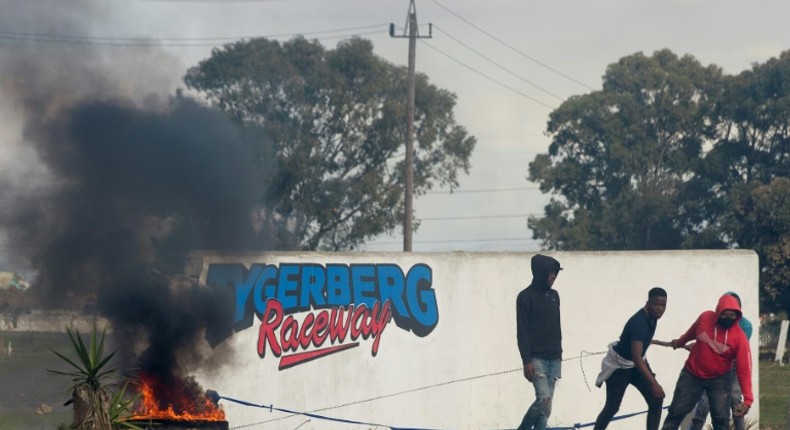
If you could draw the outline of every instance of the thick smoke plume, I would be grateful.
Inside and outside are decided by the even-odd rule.
[[[38,129],[34,141],[48,168],[64,185],[46,200],[45,216],[30,217],[31,222],[48,216],[46,235],[39,235],[35,259],[39,273],[36,286],[43,299],[61,303],[74,299],[94,298],[100,312],[113,321],[114,328],[126,338],[147,344],[137,363],[145,371],[161,376],[181,361],[198,361],[199,337],[207,322],[232,317],[215,314],[224,310],[213,291],[201,289],[177,275],[182,271],[186,252],[191,249],[254,249],[261,239],[250,223],[250,214],[260,195],[245,141],[237,129],[220,115],[188,101],[176,100],[171,110],[162,113],[146,111],[117,102],[86,102],[64,109],[62,116]],[[16,228],[34,235],[41,223],[17,223]]]
[[[36,275],[33,288],[40,306],[90,306],[111,321],[125,366],[165,378],[180,378],[205,362],[203,333],[208,323],[232,317],[223,313],[233,308],[220,306],[227,296],[195,285],[194,281],[181,276],[186,253],[193,249],[262,249],[267,243],[259,228],[254,228],[250,215],[260,203],[262,177],[257,174],[262,138],[241,129],[221,115],[189,99],[172,95],[176,63],[167,55],[153,48],[123,48],[6,40],[0,46],[0,107],[6,132],[0,135],[0,149],[11,157],[0,163],[0,228],[5,239],[5,264],[27,264]],[[84,13],[75,13],[74,4],[25,6],[23,2],[3,2],[1,24],[29,33],[31,27],[73,34],[85,21],[108,18],[98,3],[78,2]]]

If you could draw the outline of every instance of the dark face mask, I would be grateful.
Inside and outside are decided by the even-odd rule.
[[[727,329],[734,325],[736,321],[736,320],[732,318],[720,317],[717,323],[724,328]]]

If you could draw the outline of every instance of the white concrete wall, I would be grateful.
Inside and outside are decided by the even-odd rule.
[[[202,280],[210,264],[219,262],[312,263],[394,263],[406,270],[418,263],[431,266],[439,311],[438,325],[423,338],[389,323],[382,335],[377,356],[371,354],[372,339],[360,340],[360,346],[280,371],[277,359],[268,351],[263,359],[256,352],[260,323],[256,318],[252,327],[236,333],[217,347],[217,353],[233,349],[235,360],[215,372],[198,375],[200,382],[224,396],[296,411],[312,411],[479,376],[481,377],[319,412],[323,415],[401,427],[444,429],[490,429],[515,428],[534,397],[531,385],[523,378],[516,340],[515,297],[530,282],[530,253],[472,253],[413,254],[391,253],[276,253],[272,254],[203,255]],[[556,390],[550,426],[566,426],[594,421],[605,401],[605,389],[593,386],[602,355],[588,356],[584,354],[605,352],[607,344],[618,337],[627,319],[646,302],[648,289],[658,285],[668,290],[668,306],[654,338],[668,341],[682,334],[702,311],[714,308],[720,295],[733,289],[743,298],[744,315],[753,322],[755,333],[751,340],[755,402],[748,418],[758,418],[758,258],[752,251],[674,251],[670,252],[563,252],[545,253],[558,259],[564,268],[554,286],[561,296],[564,359],[563,376]],[[646,355],[666,393],[668,405],[687,352],[652,346]],[[288,415],[222,401],[232,428],[266,421]],[[312,419],[293,417],[252,427],[257,428],[285,428],[316,429],[369,428]],[[642,397],[631,387],[626,393],[619,415],[646,410]],[[631,429],[644,427],[644,414],[612,423],[609,429]]]

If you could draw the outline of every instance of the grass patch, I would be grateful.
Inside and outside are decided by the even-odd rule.
[[[0,429],[14,429],[37,430],[54,430],[60,428],[69,428],[72,421],[72,415],[71,411],[52,413],[44,415],[39,415],[33,412],[26,412],[17,411],[13,412],[0,414]]]
[[[0,332],[0,380],[3,386],[0,390],[0,429],[54,430],[64,423],[70,424],[72,420],[72,409],[62,404],[71,397],[68,391],[68,381],[61,381],[46,373],[46,369],[56,369],[65,368],[63,363],[47,347],[66,353],[70,347],[69,338],[63,333],[18,333]],[[11,343],[11,353],[9,356],[8,347]],[[41,411],[42,407],[46,407],[46,412]]]
[[[8,372],[34,368],[40,370],[45,369],[45,366],[54,364],[59,365],[59,361],[51,357],[52,353],[47,349],[50,347],[61,353],[68,353],[70,349],[69,338],[63,333],[18,333],[0,332],[0,362],[3,366],[2,372]],[[8,350],[10,343],[12,352],[9,357]]]
[[[788,418],[788,408],[790,404],[790,365],[781,366],[775,362],[759,361],[760,381],[760,429],[781,430],[786,429]]]

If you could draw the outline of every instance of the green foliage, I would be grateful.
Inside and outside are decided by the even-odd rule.
[[[132,413],[135,403],[140,396],[139,394],[132,396],[127,395],[128,382],[126,382],[119,390],[114,393],[110,402],[110,417],[114,427],[117,428],[139,430],[143,430],[144,427],[138,425],[134,422],[128,420],[134,414]]]
[[[82,430],[109,430],[112,426],[112,420],[110,411],[112,407],[112,399],[106,387],[106,382],[117,370],[108,367],[109,360],[114,356],[115,352],[105,355],[104,350],[104,345],[106,330],[102,332],[101,338],[97,339],[97,330],[94,324],[89,343],[85,343],[79,333],[73,332],[67,326],[66,330],[77,358],[73,360],[53,349],[49,349],[74,369],[70,371],[47,370],[51,374],[71,377],[73,384],[70,389],[72,393],[72,403],[74,411],[74,422],[72,427]]]
[[[766,185],[756,180],[733,187],[729,195],[730,209],[722,223],[723,228],[741,248],[755,249],[760,257],[761,275],[761,292],[764,298],[763,311],[790,310],[790,242],[790,177],[777,177]]]
[[[261,198],[263,222],[275,233],[279,249],[352,249],[366,239],[392,230],[400,225],[403,215],[403,146],[406,129],[406,70],[376,56],[369,41],[357,38],[343,41],[334,49],[326,49],[318,42],[298,37],[284,43],[263,39],[255,39],[229,44],[213,51],[211,57],[190,68],[184,79],[189,88],[196,90],[212,104],[246,127],[259,130],[262,137],[255,151],[269,188]],[[455,95],[430,84],[426,76],[418,74],[416,78],[414,191],[419,195],[435,185],[457,186],[459,171],[468,173],[470,156],[476,141],[454,118]],[[276,160],[276,170],[268,169],[262,164],[270,157]]]
[[[709,235],[717,235],[726,245],[757,250],[760,257],[761,310],[766,311],[790,310],[790,270],[787,266],[790,256],[790,201],[788,183],[790,172],[790,50],[780,55],[726,80],[719,116],[717,142],[704,159],[704,175],[699,175],[698,180],[706,192],[700,200],[709,221],[704,232]]]
[[[84,343],[81,336],[77,332],[73,332],[67,326],[66,331],[72,344],[74,351],[78,357],[74,361],[63,354],[50,348],[51,351],[75,369],[71,371],[65,371],[47,370],[51,374],[71,377],[74,384],[71,388],[73,390],[77,385],[84,384],[93,389],[97,389],[103,385],[104,380],[116,372],[116,369],[106,367],[110,359],[114,356],[115,352],[104,356],[104,345],[106,330],[102,332],[101,338],[97,340],[96,335],[96,327],[94,326],[88,346]]]
[[[713,100],[717,99],[721,71],[714,66],[704,67],[689,55],[681,58],[666,50],[657,52],[651,57],[635,54],[609,66],[604,77],[603,89],[587,95],[572,97],[551,114],[547,130],[553,137],[548,154],[538,155],[529,167],[529,179],[540,183],[542,191],[560,194],[563,198],[551,200],[544,218],[531,217],[529,223],[535,237],[551,248],[564,249],[670,249],[679,247],[683,241],[683,226],[675,217],[683,199],[682,188],[698,165],[703,145],[712,138],[714,130],[710,126]]]
[[[717,66],[703,66],[691,56],[679,57],[666,49],[647,57],[641,53],[628,56],[607,68],[602,90],[569,99],[551,114],[547,130],[553,139],[547,154],[539,154],[529,166],[529,179],[540,183],[542,191],[555,194],[542,217],[529,217],[534,237],[552,249],[615,250],[700,248],[752,248],[760,255],[762,310],[790,309],[790,232],[788,182],[790,171],[790,51],[735,76],[724,75]]]

